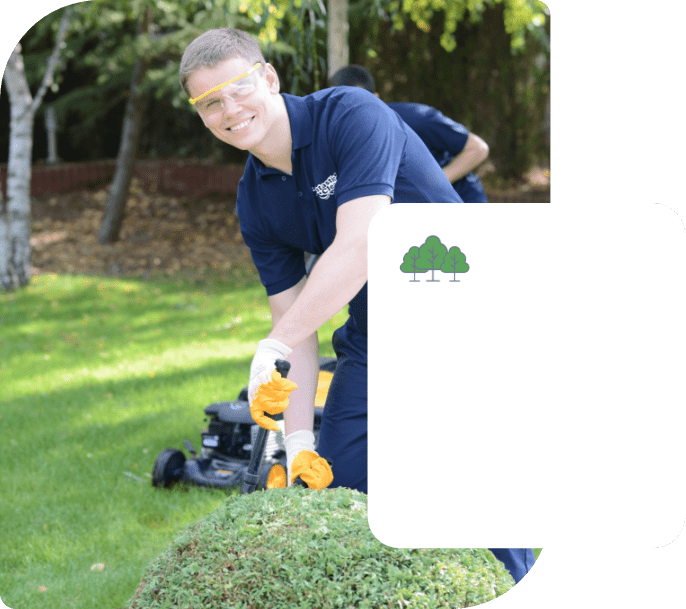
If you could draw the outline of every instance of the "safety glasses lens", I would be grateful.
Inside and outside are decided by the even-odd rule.
[[[220,112],[224,107],[224,99],[228,98],[236,102],[243,100],[256,90],[256,74],[253,73],[243,78],[228,85],[222,89],[212,94],[212,96],[201,100],[196,103],[196,107],[199,113],[208,116]]]

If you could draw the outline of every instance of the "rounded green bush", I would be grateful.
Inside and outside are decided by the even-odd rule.
[[[372,534],[367,522],[367,496],[348,489],[327,489],[319,492],[298,488],[287,488],[233,496],[211,514],[183,530],[163,553],[150,565],[128,607],[132,609],[176,608],[181,609],[305,609],[458,608],[478,605],[503,594],[515,584],[502,564],[487,549],[398,549],[383,545]]]

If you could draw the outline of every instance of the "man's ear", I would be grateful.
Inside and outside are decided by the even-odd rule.
[[[270,93],[278,94],[280,90],[280,83],[278,75],[274,67],[270,64],[266,62],[264,70],[264,75],[267,82]]]

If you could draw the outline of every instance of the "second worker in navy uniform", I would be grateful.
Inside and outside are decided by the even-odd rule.
[[[446,116],[437,109],[425,104],[409,102],[392,102],[387,104],[417,133],[441,167],[456,191],[465,202],[470,203],[489,202],[480,179],[474,172],[489,156],[489,147],[483,139],[471,132],[463,125]],[[338,70],[329,80],[329,86],[353,86],[363,88],[378,96],[372,74],[364,66],[350,65]]]

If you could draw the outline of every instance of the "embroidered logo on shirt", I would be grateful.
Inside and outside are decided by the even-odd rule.
[[[320,198],[325,200],[329,198],[334,192],[335,186],[337,179],[337,174],[335,173],[328,177],[326,181],[312,188],[312,189]]]

